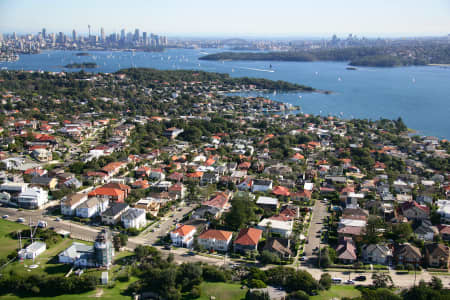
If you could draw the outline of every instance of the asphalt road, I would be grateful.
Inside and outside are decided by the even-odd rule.
[[[308,232],[307,244],[305,245],[305,249],[304,251],[306,260],[307,259],[315,258],[314,249],[320,245],[320,235],[323,230],[323,219],[327,217],[329,214],[327,210],[327,205],[320,200],[316,200],[313,209],[312,218]]]

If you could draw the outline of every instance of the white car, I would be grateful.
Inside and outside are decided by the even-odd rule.
[[[344,283],[349,285],[353,285],[356,283],[352,280],[348,280]]]
[[[22,223],[26,222],[25,221],[25,219],[21,217],[17,219],[17,222]]]

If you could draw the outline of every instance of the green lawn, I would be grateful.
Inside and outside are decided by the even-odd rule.
[[[3,258],[18,248],[19,248],[18,241],[13,239],[9,237],[9,233],[14,232],[12,231],[22,230],[27,228],[27,226],[18,223],[0,219],[0,258]]]
[[[361,293],[354,286],[338,285],[334,285],[327,291],[322,291],[318,294],[320,295],[310,297],[311,300],[327,300],[335,298],[339,299],[343,297],[355,298],[361,296]]]
[[[215,296],[217,300],[237,300],[244,299],[246,293],[246,289],[241,289],[241,284],[234,284],[215,282],[203,282],[201,285],[202,296],[197,300],[209,300],[211,296]]]

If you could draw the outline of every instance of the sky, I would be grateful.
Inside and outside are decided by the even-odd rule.
[[[361,36],[376,37],[401,37],[446,35],[450,33],[450,0],[271,0],[116,0],[0,0],[0,32],[35,33],[44,28],[49,32],[71,32],[74,28],[79,34],[88,33],[88,23],[95,34],[103,27],[106,33],[118,32],[123,28],[130,32],[139,27],[141,32],[145,31],[172,36],[228,36],[283,37],[302,36],[329,37],[333,34],[345,36],[351,33]]]

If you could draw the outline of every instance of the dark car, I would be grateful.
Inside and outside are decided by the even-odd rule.
[[[170,245],[166,245],[162,248],[165,250],[171,250],[171,246]]]
[[[366,280],[366,276],[360,275],[362,276],[358,276],[353,279],[356,281],[365,281]]]

